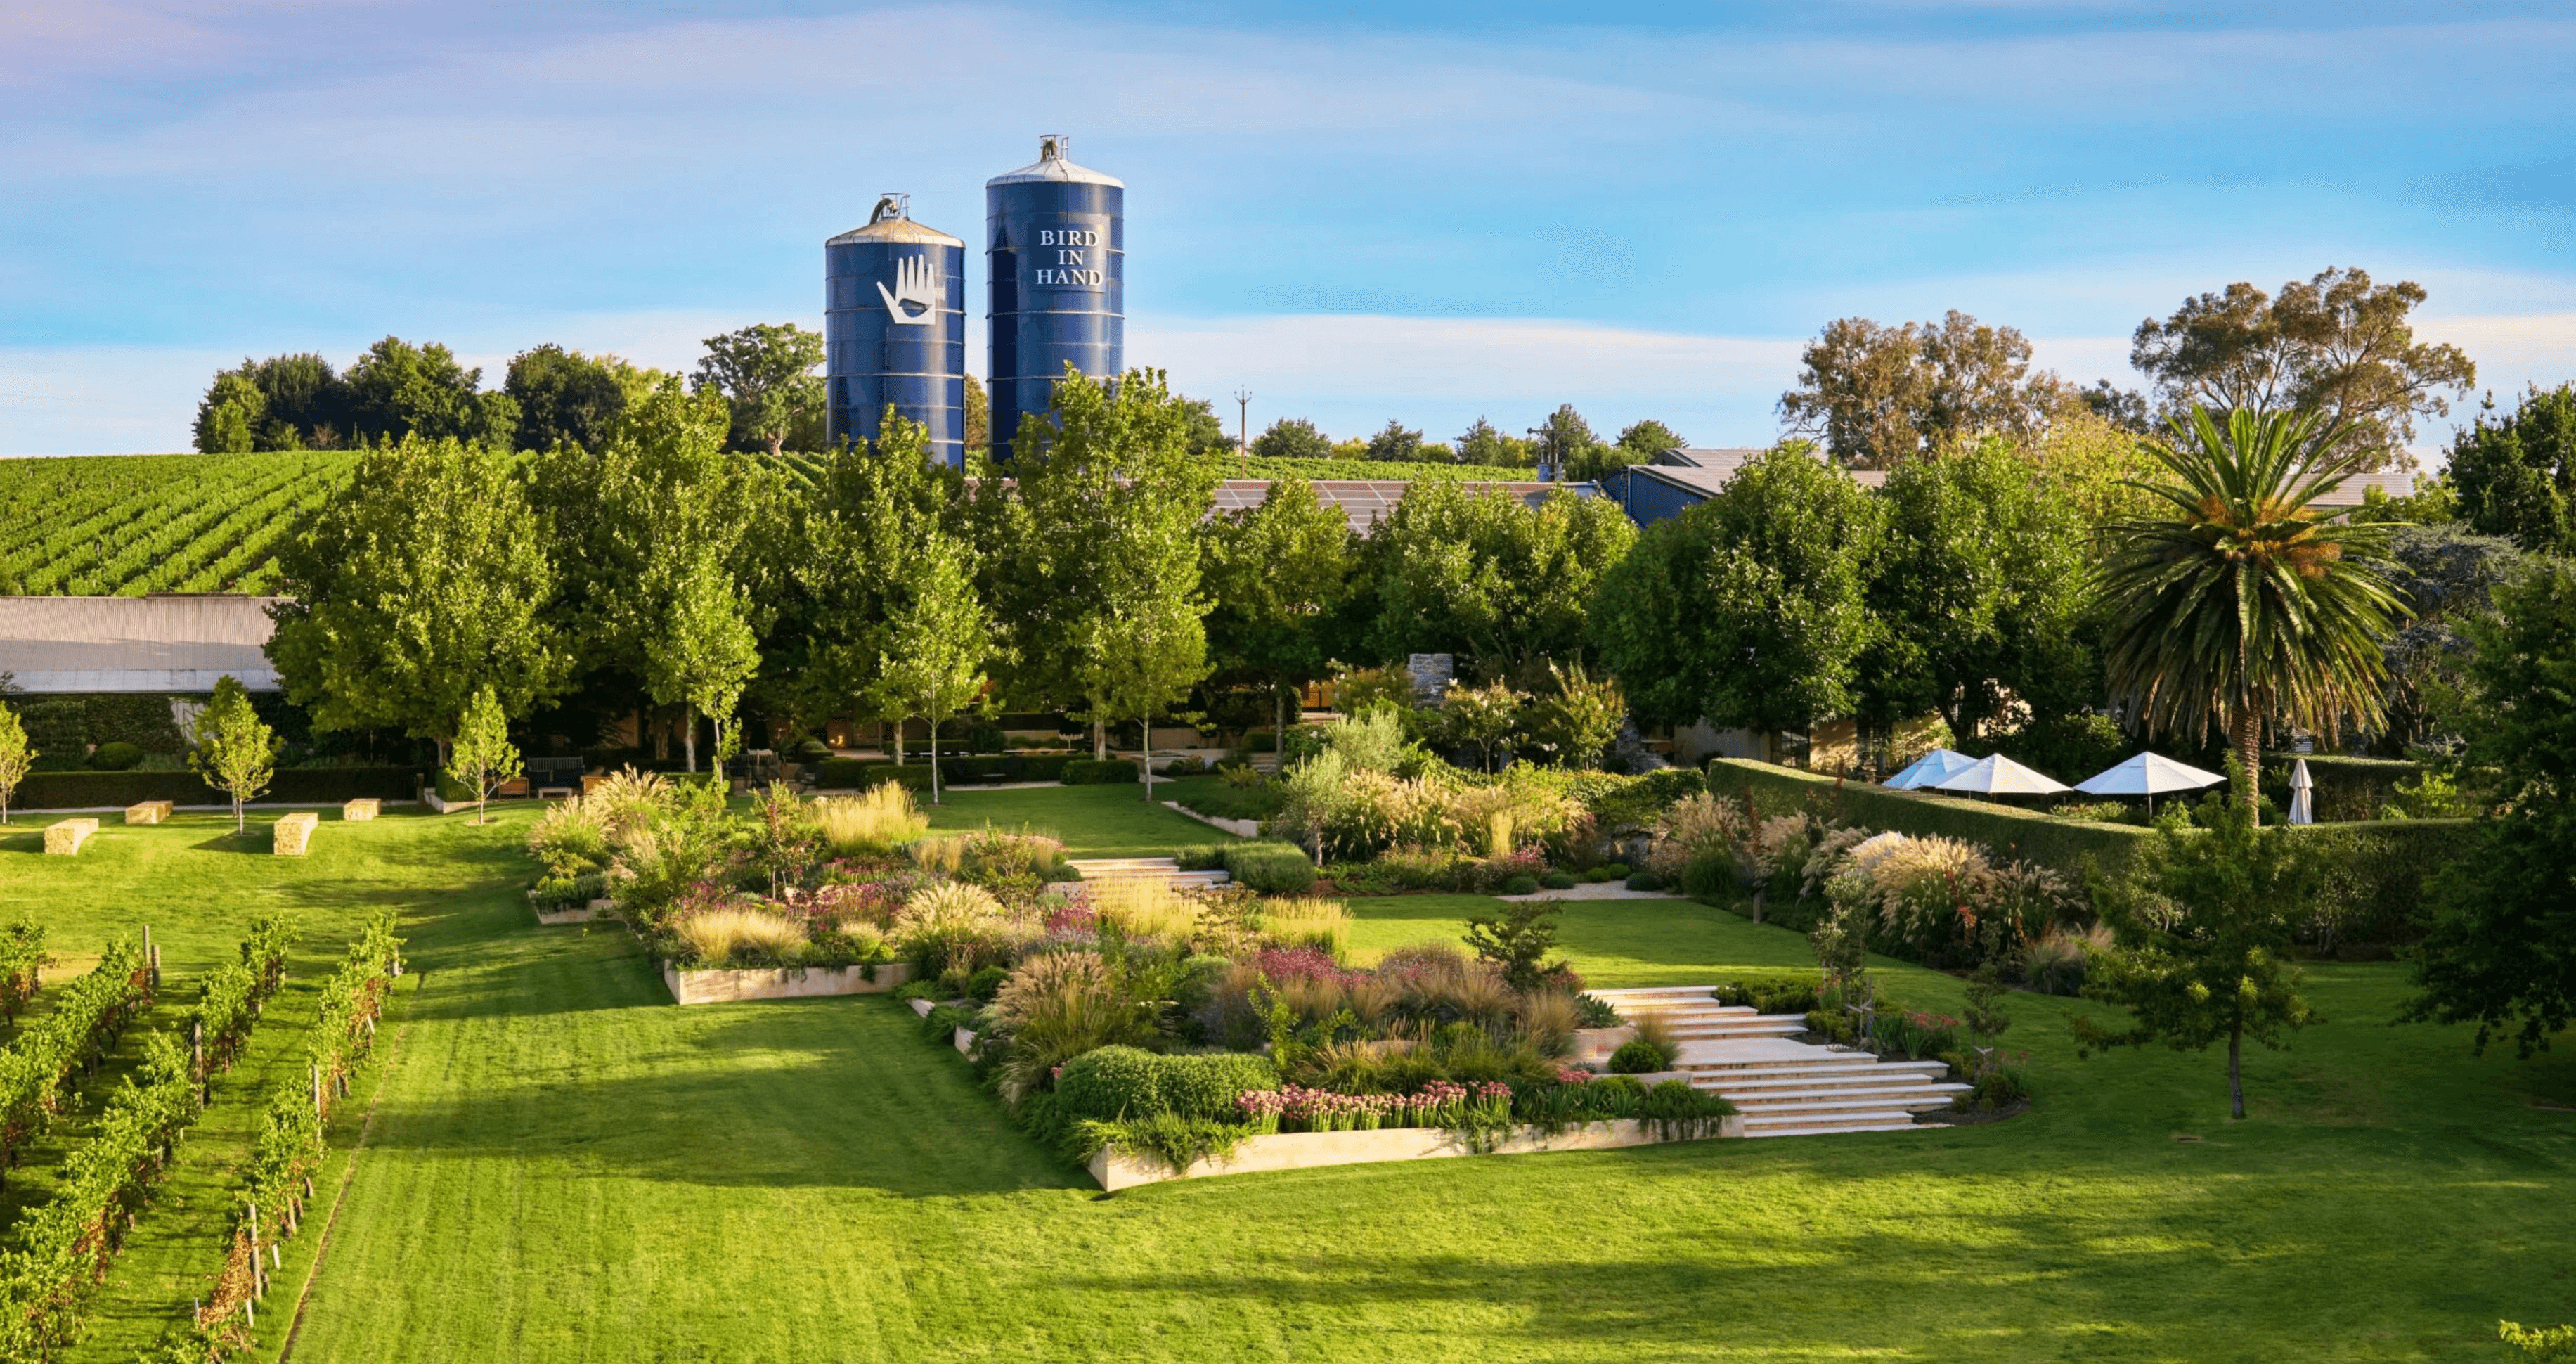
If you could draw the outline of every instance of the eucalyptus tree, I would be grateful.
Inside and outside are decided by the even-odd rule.
[[[2148,487],[2162,502],[2160,512],[2122,525],[2102,574],[2109,631],[2104,660],[2110,696],[2136,728],[2201,742],[2216,724],[2245,772],[2258,772],[2264,726],[2286,724],[2334,737],[2347,722],[2369,732],[2383,726],[2387,668],[2382,647],[2407,610],[2392,581],[2385,526],[2334,517],[2320,502],[2359,471],[2363,451],[2338,452],[2339,437],[2312,414],[2230,411],[2223,426],[2203,407],[2170,420],[2168,438],[2151,446],[2163,476]]]

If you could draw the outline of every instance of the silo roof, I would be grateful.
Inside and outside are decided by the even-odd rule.
[[[1095,184],[1124,189],[1123,181],[1103,173],[1078,165],[1060,157],[1047,157],[1026,167],[991,178],[987,183],[989,187],[1022,183],[1076,183]]]
[[[827,239],[827,245],[856,244],[874,242],[948,246],[963,249],[964,241],[903,217],[888,217]]]

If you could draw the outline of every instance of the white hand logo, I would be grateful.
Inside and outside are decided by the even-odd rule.
[[[926,254],[897,262],[895,292],[889,293],[884,282],[878,282],[876,286],[894,322],[907,325],[926,325],[933,321],[939,301],[939,291],[935,265]]]

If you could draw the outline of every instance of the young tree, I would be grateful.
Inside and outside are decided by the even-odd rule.
[[[1208,675],[1203,615],[1197,602],[1165,593],[1130,594],[1116,609],[1095,613],[1087,619],[1086,659],[1082,675],[1096,714],[1112,722],[1134,720],[1140,725],[1143,766],[1143,799],[1153,799],[1151,727]]]
[[[824,398],[823,379],[811,372],[825,361],[822,335],[790,324],[757,324],[704,340],[707,353],[699,364],[695,379],[698,388],[722,391],[732,405],[734,441],[743,448],[764,447],[774,458],[792,432],[821,412]]]
[[[1203,528],[1202,577],[1212,603],[1205,625],[1220,679],[1259,681],[1271,691],[1276,734],[1286,732],[1286,707],[1304,684],[1330,675],[1338,630],[1353,588],[1356,546],[1344,513],[1320,499],[1310,484],[1298,479],[1275,480],[1260,506],[1210,519]]]
[[[208,785],[228,793],[239,833],[246,829],[245,803],[264,793],[274,774],[275,759],[283,744],[255,712],[243,684],[229,676],[220,677],[210,702],[200,711],[193,726],[190,766]]]
[[[1619,681],[1635,714],[1650,721],[1684,725],[1699,720],[1763,732],[1806,729],[1817,718],[1851,713],[1858,698],[1858,664],[1878,629],[1865,600],[1884,534],[1885,506],[1849,477],[1793,444],[1744,465],[1716,498],[1650,527],[1632,553],[1602,579],[1589,627],[1600,661]]]
[[[1391,419],[1387,426],[1369,439],[1366,450],[1366,458],[1378,461],[1414,462],[1421,460],[1423,453],[1422,431],[1404,428],[1398,420]]]
[[[1615,680],[1591,678],[1581,664],[1548,665],[1553,691],[1530,708],[1530,735],[1537,746],[1549,754],[1554,766],[1579,769],[1594,767],[1616,739],[1626,718],[1626,705]]]
[[[2154,450],[2167,475],[2154,489],[2165,505],[2160,516],[2127,524],[2104,571],[2105,608],[2111,620],[2105,663],[2111,698],[2146,732],[2205,739],[2213,720],[2221,725],[2241,770],[2257,771],[2264,724],[2283,722],[2333,737],[2346,722],[2369,732],[2380,728],[2387,666],[2382,648],[2405,609],[2389,580],[2386,527],[2328,517],[2317,501],[2357,473],[2357,456],[2342,452],[2314,415],[2234,411],[2223,430],[2206,409],[2194,409],[2189,420],[2171,422],[2172,439]]]
[[[485,823],[485,803],[505,783],[524,774],[520,751],[509,741],[508,722],[494,687],[488,684],[477,691],[461,719],[445,771],[449,777],[473,790],[477,808],[476,825]]]
[[[7,824],[9,804],[18,788],[32,769],[33,762],[40,754],[32,747],[22,721],[15,710],[0,702],[0,825]]]
[[[1782,395],[1779,407],[1790,432],[1821,440],[1836,461],[1858,468],[1890,468],[1911,458],[1940,454],[1959,443],[1988,433],[2023,440],[2044,431],[2053,412],[2064,404],[2063,383],[2050,371],[2031,372],[2031,344],[2015,328],[1988,326],[1954,309],[1941,321],[1888,327],[1862,317],[1832,321],[1803,353],[1799,387]]]
[[[1688,446],[1688,440],[1661,421],[1647,419],[1632,424],[1622,430],[1617,442],[1626,463],[1650,462],[1658,455]]]
[[[801,502],[795,574],[806,606],[810,641],[801,682],[815,709],[827,712],[855,703],[857,713],[888,721],[896,763],[903,762],[903,720],[915,712],[907,692],[882,686],[893,618],[906,602],[904,586],[916,547],[936,537],[954,536],[972,556],[958,502],[959,475],[930,459],[927,428],[887,410],[874,447],[854,443],[826,452],[813,495]]]
[[[994,651],[993,621],[976,594],[967,545],[931,524],[907,560],[898,601],[883,633],[886,646],[879,663],[880,689],[908,713],[920,715],[929,726],[932,804],[942,803],[937,746],[940,726],[976,700],[986,686],[982,666]]]
[[[2099,898],[2104,920],[2116,933],[2116,949],[2101,956],[2088,971],[2085,995],[2129,1010],[2130,1026],[2116,1030],[2081,1015],[2072,1020],[2082,1056],[2114,1047],[2161,1043],[2179,1050],[2203,1050],[2223,1038],[2227,1044],[2231,1115],[2245,1118],[2240,1049],[2247,1038],[2277,1050],[2288,1032],[2318,1021],[2299,992],[2303,975],[2287,958],[2294,921],[2316,888],[2316,870],[2285,830],[2257,828],[2251,768],[2236,771],[2236,796],[2211,802],[2208,831],[2195,834],[2167,824],[2144,854],[2135,886],[2106,888]]]
[[[1500,679],[1480,687],[1468,687],[1453,683],[1444,695],[1434,723],[1437,740],[1447,747],[1474,747],[1479,753],[1479,771],[1497,771],[1497,750],[1519,730],[1523,708],[1529,699]]]
[[[2466,395],[2475,386],[2476,366],[2455,346],[2415,342],[2408,318],[2427,293],[2412,281],[2377,287],[2363,270],[2328,268],[2307,281],[2285,283],[2276,299],[2244,281],[2187,300],[2167,320],[2145,319],[2135,331],[2132,366],[2153,378],[2169,414],[2196,406],[2267,414],[2293,412],[2316,415],[2336,450],[2350,455],[2364,470],[2406,465],[2415,415],[2447,415],[2446,390]]]
[[[560,691],[567,668],[566,649],[540,622],[555,580],[542,529],[506,457],[479,446],[409,440],[366,452],[352,477],[278,555],[287,600],[271,610],[278,622],[268,647],[290,700],[311,710],[315,727],[326,730],[394,728],[439,744],[441,762],[470,698],[484,685],[495,686],[506,713],[522,713]]]
[[[1329,458],[1332,454],[1332,444],[1310,420],[1282,418],[1274,422],[1261,437],[1253,438],[1250,448],[1251,455],[1267,458]]]
[[[2492,398],[2469,429],[2457,433],[2448,463],[2449,477],[2457,489],[2460,514],[2479,533],[2510,538],[2531,551],[2576,554],[2576,520],[2570,513],[2571,500],[2576,500],[2576,383],[2544,392],[2534,383],[2512,413],[2497,415]]]
[[[1362,553],[1376,598],[1370,626],[1371,653],[1394,660],[1415,652],[1450,652],[1470,661],[1483,677],[1529,677],[1542,673],[1547,661],[1580,661],[1586,649],[1586,620],[1596,584],[1624,558],[1638,538],[1635,526],[1614,502],[1550,491],[1533,506],[1507,490],[1442,481],[1414,482],[1373,532]]]
[[[2495,803],[2479,822],[2476,848],[2438,873],[2439,912],[2414,969],[2418,993],[2408,1004],[2408,1017],[2447,1023],[2476,1021],[2479,1051],[2493,1037],[2510,1031],[2525,1058],[2576,1019],[2576,914],[2571,914],[2568,887],[2576,882],[2576,564],[2547,558],[2495,592],[2497,614],[2464,617],[2460,626],[2474,645],[2455,722],[2467,741],[2466,763],[2496,771]]]
[[[965,376],[966,399],[965,404],[963,443],[968,451],[986,450],[989,458],[990,436],[990,405],[987,391],[974,375]]]
[[[731,754],[735,708],[743,690],[761,663],[757,643],[736,584],[711,553],[702,553],[687,563],[666,568],[657,595],[668,604],[667,627],[646,641],[645,654],[648,684],[656,704],[686,706],[687,772],[696,773],[698,716],[715,721],[718,739],[714,757],[717,771]]]
[[[2413,616],[2385,645],[2384,651],[2389,680],[2382,701],[2385,726],[2374,738],[2373,751],[2397,758],[2428,742],[2447,748],[2456,737],[2445,728],[2460,717],[2441,713],[2443,699],[2461,696],[2470,686],[2465,669],[2477,653],[2466,631],[2467,622],[2494,614],[2494,591],[2524,573],[2533,559],[2507,539],[2473,534],[2456,524],[2431,526],[2392,525],[2390,583]]]

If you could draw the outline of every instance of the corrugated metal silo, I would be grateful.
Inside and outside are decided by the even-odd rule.
[[[904,195],[881,197],[867,225],[827,240],[826,370],[828,439],[876,439],[887,403],[903,417],[926,425],[934,457],[953,466],[962,465],[965,433],[965,377],[964,242],[910,220]]]
[[[1115,377],[1123,368],[1123,182],[1067,160],[1067,138],[1046,136],[1037,163],[987,181],[988,233],[990,428],[993,455],[1007,459],[1023,412],[1043,414],[1066,363],[1090,377]]]

